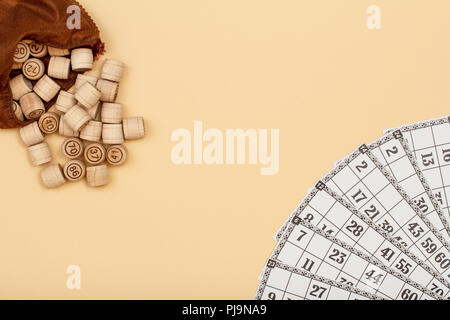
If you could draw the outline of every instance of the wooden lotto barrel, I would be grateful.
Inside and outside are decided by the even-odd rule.
[[[104,143],[107,144],[122,144],[124,141],[124,137],[123,133],[122,124],[103,124],[102,137]]]
[[[67,79],[69,78],[70,68],[70,59],[63,57],[51,57],[49,63],[47,72],[50,77],[57,79]]]
[[[145,130],[144,121],[142,117],[130,117],[132,118],[127,118],[123,120],[123,127],[124,135],[125,139],[129,140],[133,139],[137,139],[141,138],[145,136]]]
[[[80,138],[84,140],[89,141],[97,142],[101,140],[102,130],[102,126],[103,126],[102,122],[91,120],[93,121],[89,121],[87,125],[81,130],[80,134]]]
[[[88,186],[93,187],[98,187],[103,186],[109,183],[109,174],[107,165],[103,164],[103,165],[88,167],[87,170],[87,180]]]
[[[93,69],[93,53],[91,49],[87,48],[76,48],[78,49],[73,49],[71,53],[71,58],[72,70],[79,72],[82,72]]]
[[[33,166],[38,166],[52,161],[52,154],[48,144],[46,142],[42,142],[42,143],[32,146],[28,148],[29,155]]]
[[[84,146],[82,141],[80,139],[73,137],[66,139],[63,143],[61,147],[61,150],[64,156],[70,159],[74,159],[78,158],[83,155],[84,150]]]
[[[69,126],[75,131],[79,131],[87,122],[91,120],[90,116],[84,108],[78,105],[75,105],[65,113],[64,119]]]
[[[41,178],[44,185],[48,188],[55,188],[60,186],[66,182],[61,166],[58,164],[54,164],[43,168],[41,171]]]
[[[44,141],[44,136],[40,130],[37,121],[36,121],[21,128],[19,131],[20,136],[25,145],[29,147],[40,143]]]
[[[17,101],[24,95],[33,91],[33,86],[32,84],[29,80],[25,78],[23,74],[21,74],[9,80],[9,83],[12,94],[13,99]]]
[[[60,119],[59,115],[53,112],[47,112],[40,117],[38,123],[40,130],[45,134],[51,134],[57,132],[59,128],[59,123]]]
[[[112,124],[119,124],[121,123],[123,118],[122,115],[123,111],[123,107],[122,104],[116,103],[103,103],[102,108],[101,115],[101,119],[103,123]]]
[[[125,69],[125,65],[123,62],[111,59],[106,59],[104,62],[101,73],[101,78],[103,79],[110,80],[115,82],[119,82],[122,78]]]
[[[76,91],[75,96],[79,104],[88,109],[94,107],[99,101],[101,96],[101,92],[94,87],[91,83],[87,82],[86,82]]]
[[[86,166],[83,161],[77,160],[70,160],[64,165],[63,172],[66,179],[72,182],[80,181],[81,180],[85,177],[86,171]]]
[[[65,113],[77,103],[74,94],[68,92],[63,90],[61,90],[55,103],[55,108],[59,111]]]
[[[20,98],[20,105],[24,114],[26,118],[31,120],[39,118],[45,111],[45,107],[40,97],[33,92],[30,92]]]
[[[33,89],[44,101],[48,102],[55,97],[58,93],[60,89],[60,86],[52,79],[46,75],[44,75],[36,84]]]

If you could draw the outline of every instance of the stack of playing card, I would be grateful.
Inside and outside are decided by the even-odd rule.
[[[450,126],[450,116],[387,130],[383,137],[369,144],[363,144],[352,153],[335,164],[334,168],[311,189],[276,235],[277,244],[262,273],[256,298],[266,300],[288,299],[295,300],[313,299],[330,300],[364,299],[423,300],[450,299]]]

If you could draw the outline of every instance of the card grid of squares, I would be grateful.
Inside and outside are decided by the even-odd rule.
[[[269,300],[312,300],[384,299],[393,300],[437,300],[450,299],[450,130],[449,116],[387,130],[384,136],[368,145],[364,144],[336,164],[334,168],[317,182],[275,235],[276,246],[261,274],[256,299]]]

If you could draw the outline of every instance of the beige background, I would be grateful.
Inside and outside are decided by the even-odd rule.
[[[126,61],[128,68],[118,99],[126,105],[126,115],[144,115],[151,132],[144,140],[129,142],[130,159],[126,166],[112,170],[112,182],[106,189],[88,189],[85,183],[69,184],[53,192],[42,188],[38,178],[40,168],[32,168],[16,130],[1,131],[0,191],[3,201],[0,224],[0,298],[167,298],[252,299],[256,290],[258,275],[275,244],[272,236],[311,186],[332,167],[333,162],[349,153],[362,142],[370,142],[381,135],[382,129],[448,114],[450,95],[450,1],[382,1],[348,0],[342,1],[182,0],[83,0],[83,4],[98,24],[107,47],[107,56]],[[280,172],[274,176],[259,176],[259,166],[174,166],[170,159],[170,133],[179,127],[192,130],[193,120],[202,120],[206,128],[280,128]],[[78,292],[66,289],[66,267],[73,264],[80,265],[82,272],[82,288]],[[371,4],[381,5],[383,29],[371,31],[366,28],[366,8]],[[62,138],[53,136],[49,140],[60,162],[59,148]]]

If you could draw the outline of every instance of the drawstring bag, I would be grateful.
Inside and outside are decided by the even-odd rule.
[[[11,128],[20,127],[29,123],[29,121],[19,121],[14,114],[12,95],[9,85],[9,80],[21,72],[12,69],[15,50],[19,41],[26,39],[32,40],[55,48],[70,49],[81,47],[92,48],[95,58],[104,53],[104,45],[101,40],[98,28],[86,11],[77,1],[69,0],[1,0],[0,5],[0,128]],[[78,72],[71,71],[68,80],[54,80],[60,85],[62,90],[67,90],[74,85]],[[54,103],[54,99],[46,104],[46,110]],[[49,57],[43,60],[47,69]],[[33,86],[37,81],[32,81]]]

